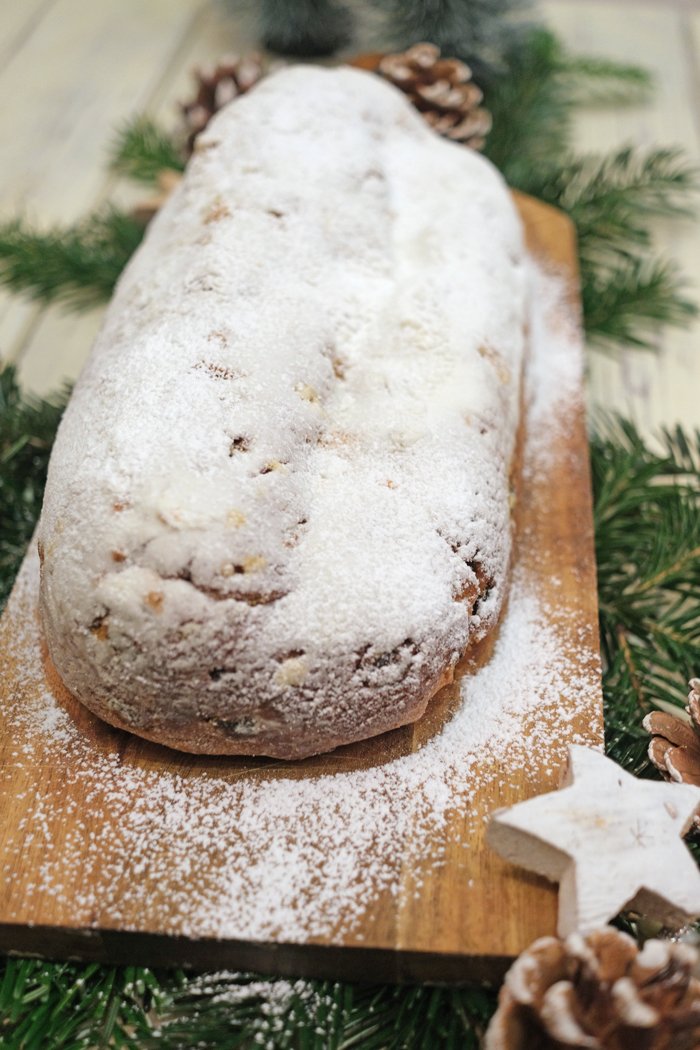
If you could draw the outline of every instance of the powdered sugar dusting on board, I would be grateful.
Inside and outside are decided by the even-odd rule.
[[[526,472],[542,471],[551,467],[558,449],[557,438],[562,421],[560,417],[578,410],[583,387],[583,355],[579,352],[580,340],[578,320],[570,304],[570,287],[557,275],[531,262],[528,269],[530,291],[528,321],[531,344],[533,348],[525,376],[525,393],[528,409],[528,431],[529,453],[525,465]]]
[[[18,678],[7,714],[17,749],[2,778],[16,784],[18,770],[51,769],[57,773],[51,790],[34,795],[16,840],[7,846],[7,870],[16,868],[18,855],[36,838],[43,844],[41,882],[34,890],[73,902],[99,926],[128,928],[147,916],[147,927],[194,936],[301,942],[343,934],[360,940],[363,915],[381,898],[393,899],[445,862],[444,830],[454,809],[464,814],[465,824],[485,819],[477,794],[526,777],[541,778],[542,763],[558,767],[568,743],[580,740],[572,725],[582,706],[588,710],[597,689],[589,638],[557,627],[575,615],[563,599],[555,614],[543,604],[533,564],[516,563],[509,601],[491,659],[482,669],[463,678],[458,706],[444,726],[417,751],[368,769],[297,775],[293,766],[270,765],[249,776],[236,773],[235,762],[203,763],[198,775],[145,765],[119,745],[126,737],[113,731],[85,732],[53,697],[44,676],[40,634],[33,612],[37,601],[38,563],[33,552],[25,562],[6,623],[23,624],[21,638],[14,632]],[[526,469],[535,474],[548,439],[566,427],[567,376],[580,350],[574,338],[565,346],[539,318],[549,337],[533,341],[531,375],[547,375],[548,383],[530,391]],[[534,280],[546,280],[533,269]]]

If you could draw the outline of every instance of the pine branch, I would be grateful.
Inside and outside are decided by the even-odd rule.
[[[495,1006],[495,994],[477,989],[443,989],[356,985],[317,981],[260,979],[246,974],[223,974],[191,979],[170,997],[166,1007],[159,1010],[157,1031],[142,1037],[141,1050],[180,1050],[195,1045],[206,1050],[224,1046],[269,1045],[281,1050],[303,1046],[311,1050],[400,1050],[409,1046],[414,1050],[432,1050],[437,1046],[450,1050],[474,1050]]]
[[[653,78],[647,70],[636,65],[620,63],[594,56],[577,56],[567,55],[562,62],[559,72],[565,81],[574,103],[578,106],[618,106],[643,103],[649,97],[653,84]]]
[[[683,284],[672,267],[659,260],[635,253],[635,248],[647,248],[652,244],[651,222],[656,218],[690,216],[692,199],[699,187],[698,171],[680,150],[658,149],[643,153],[628,147],[607,157],[587,156],[568,160],[556,167],[543,167],[539,181],[530,186],[537,196],[567,212],[576,224],[585,329],[591,344],[607,349],[623,344],[651,350],[662,325],[683,325],[696,314],[696,306],[684,295]]]
[[[76,226],[44,232],[35,231],[19,220],[0,226],[0,284],[45,303],[60,302],[68,308],[78,310],[107,301],[125,265],[139,244],[143,234],[143,227],[129,216],[113,208],[103,212],[91,215]]]
[[[608,750],[618,762],[636,772],[649,772],[646,750],[649,737],[640,724],[643,716],[658,699],[681,705],[685,702],[686,682],[700,668],[700,609],[696,600],[700,589],[700,432],[690,436],[679,427],[662,435],[665,450],[656,453],[643,442],[632,424],[619,421],[604,427],[591,446],[595,501],[596,551],[599,587],[601,648],[604,664],[605,721]]]
[[[195,1045],[203,1050],[261,1045],[287,1050],[302,1046],[311,1050],[403,1050],[431,1050],[438,1046],[450,1050],[475,1050],[495,1006],[495,993],[482,990],[358,985],[302,980],[267,979],[248,974],[216,974],[187,978],[181,973],[157,974],[145,968],[49,963],[33,960],[7,960],[0,985],[0,1016],[3,1021],[3,1046],[32,1050],[67,1046],[89,1050],[98,1046],[113,1046],[131,1050],[188,1050]]]
[[[0,1016],[3,1022],[1,1045],[9,1050],[45,1050],[49,1048],[72,1050],[93,1050],[97,1047],[114,1047],[123,1050],[139,1050],[142,1037],[152,1032],[151,1015],[165,995],[156,977],[149,969],[133,967],[102,967],[95,964],[84,965],[10,959],[5,961],[0,986]]]
[[[64,395],[47,401],[23,398],[17,385],[14,369],[8,367],[0,372],[0,609],[3,604],[32,534],[41,504],[50,451],[65,399]]]
[[[616,98],[617,104],[639,101],[648,87],[649,77],[645,70],[635,66],[620,65],[591,58],[570,56],[553,33],[540,26],[517,38],[503,51],[503,72],[486,85],[485,102],[495,118],[484,152],[502,172],[511,186],[536,195],[551,176],[557,158],[570,156],[572,117],[577,106],[588,104],[600,95]]]
[[[510,185],[525,192],[533,192],[543,170],[550,171],[553,158],[568,155],[572,108],[569,92],[563,87],[558,75],[563,61],[563,51],[557,38],[547,30],[539,29],[529,33],[524,43],[519,41],[506,49],[503,56],[505,70],[485,92],[485,104],[493,115],[493,127],[488,137],[484,153],[500,170]]]
[[[593,345],[609,350],[625,345],[644,350],[656,350],[660,330],[666,326],[684,326],[698,315],[698,306],[685,294],[685,283],[674,265],[661,260],[621,252],[610,260],[593,262],[584,255],[580,258],[582,303],[586,336]]]
[[[570,159],[555,168],[543,168],[540,181],[534,188],[538,197],[564,210],[576,224],[579,250],[587,256],[598,250],[650,244],[649,220],[659,217],[688,217],[693,214],[692,197],[700,188],[700,177],[697,169],[681,149],[656,149],[645,153],[628,147],[608,156],[586,156]]]
[[[557,164],[552,158],[569,158],[571,116],[581,97],[581,78],[600,83],[616,79],[623,85],[633,84],[640,87],[647,82],[642,70],[586,59],[570,59],[552,33],[538,29],[505,52],[507,75],[499,77],[485,99],[495,120],[485,151],[511,185],[568,211],[577,227],[585,331],[592,345],[609,350],[625,345],[652,350],[663,326],[687,324],[698,312],[675,269],[662,260],[633,252],[634,247],[646,248],[652,243],[651,222],[655,217],[687,215],[691,212],[687,197],[698,188],[698,173],[679,150],[658,149],[645,154],[626,148],[606,158],[572,158]]]
[[[175,137],[166,132],[147,117],[139,117],[125,124],[117,133],[111,152],[111,166],[113,170],[134,180],[154,184],[159,174],[165,169],[183,171],[185,165],[184,154]]]

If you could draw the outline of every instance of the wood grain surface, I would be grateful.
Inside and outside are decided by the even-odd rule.
[[[41,226],[69,222],[108,199],[130,204],[143,189],[117,182],[105,165],[115,128],[143,109],[170,128],[177,119],[175,102],[191,94],[191,67],[214,61],[227,52],[244,52],[256,46],[252,21],[233,17],[234,5],[208,0],[101,0],[88,10],[77,0],[0,2],[0,93],[12,102],[0,108],[0,141],[4,144],[0,188],[0,217],[11,220],[21,213]],[[682,145],[696,161],[700,158],[700,0],[540,0],[539,11],[570,52],[644,65],[654,76],[654,88],[645,105],[627,106],[614,103],[577,109],[572,146],[577,153],[602,153],[629,144],[643,148]],[[632,417],[647,437],[661,425],[700,425],[699,318],[691,326],[663,331],[656,354],[643,355],[634,350],[589,354],[588,403],[593,412],[614,410]],[[17,363],[23,389],[44,396],[78,376],[100,321],[100,310],[77,316],[0,291],[0,360]],[[691,298],[700,289],[700,225],[661,219],[655,226],[661,255],[674,259],[688,279]],[[370,50],[378,43],[369,26],[356,47]]]
[[[429,833],[430,849],[417,857],[409,834],[397,833],[391,847],[395,876],[352,901],[353,922],[337,923],[335,929],[299,935],[301,901],[290,903],[294,934],[284,927],[262,940],[224,923],[222,936],[200,908],[187,915],[188,886],[169,882],[168,836],[153,813],[142,827],[138,854],[127,848],[130,823],[143,818],[141,785],[177,776],[180,792],[192,791],[191,824],[206,826],[207,813],[197,813],[197,800],[242,780],[255,781],[261,800],[277,781],[304,780],[368,770],[416,751],[447,723],[459,704],[459,682],[441,691],[419,724],[297,764],[181,755],[102,724],[65,693],[41,651],[36,628],[37,561],[30,552],[0,626],[0,780],[3,820],[0,830],[0,950],[49,956],[200,967],[228,966],[276,973],[387,981],[497,979],[512,958],[537,936],[555,931],[555,888],[506,864],[484,844],[485,816],[496,808],[552,788],[569,740],[602,743],[602,713],[599,689],[596,594],[587,445],[582,391],[553,424],[546,464],[521,484],[516,509],[516,563],[526,567],[552,626],[571,648],[570,681],[587,683],[589,700],[562,722],[558,702],[535,713],[540,735],[556,722],[545,749],[524,763],[522,749],[515,749],[510,769],[501,756],[483,760],[476,783],[465,785],[465,806],[453,806]],[[529,198],[517,197],[532,252],[569,276],[570,309],[576,311],[575,251],[571,225],[561,214]],[[193,902],[217,891],[217,838],[204,835],[190,873]],[[61,732],[54,733],[51,749],[42,744],[48,727],[29,714],[50,709],[67,719],[81,746],[61,747]],[[488,662],[494,640],[489,638],[460,668],[460,679]],[[292,848],[304,814],[291,812],[284,826],[286,848]],[[116,805],[107,782],[120,777],[135,788]],[[247,868],[255,864],[255,843],[240,843]],[[366,869],[384,859],[371,854],[387,846],[367,844]],[[225,832],[235,834],[235,812]],[[321,878],[329,876],[320,857]],[[524,740],[533,726],[522,725]]]

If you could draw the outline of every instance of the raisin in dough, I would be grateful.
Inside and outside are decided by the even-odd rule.
[[[495,624],[506,587],[510,549],[509,475],[518,424],[525,300],[522,234],[514,207],[501,177],[482,157],[434,135],[397,89],[361,70],[296,67],[276,73],[219,114],[199,141],[183,182],[150,226],[144,243],[121,278],[98,338],[64,416],[52,456],[40,529],[42,617],[50,655],[68,690],[106,721],[184,751],[300,758],[416,720],[469,645]]]

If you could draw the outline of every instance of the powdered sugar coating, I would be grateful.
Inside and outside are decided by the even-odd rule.
[[[434,913],[436,872],[461,881],[466,909],[493,901],[493,877],[486,865],[474,860],[464,879],[447,830],[455,812],[465,817],[461,854],[475,858],[475,829],[496,806],[513,803],[512,792],[552,790],[569,744],[602,739],[599,668],[594,623],[582,616],[579,591],[560,586],[561,561],[534,536],[521,532],[509,600],[491,661],[460,682],[461,700],[442,729],[420,749],[388,762],[346,772],[341,755],[331,756],[328,776],[271,766],[242,773],[237,762],[218,765],[214,776],[206,758],[189,768],[167,756],[146,759],[120,735],[76,719],[75,704],[66,710],[47,679],[35,610],[39,591],[36,553],[30,550],[0,627],[6,699],[2,705],[9,760],[0,772],[0,791],[11,815],[19,804],[18,783],[27,785],[19,827],[7,829],[2,859],[5,880],[21,902],[19,921],[46,915],[46,908],[66,926],[132,929],[255,941],[274,939],[306,943],[322,937],[339,944],[383,935],[367,920],[380,906],[397,913],[406,904],[401,875],[410,870],[419,897],[415,916]],[[529,327],[537,336],[531,343],[524,386],[527,417],[523,463],[526,476],[553,498],[557,481],[544,482],[552,467],[552,450],[570,447],[572,375],[582,369],[580,336],[558,323],[562,285],[531,267]],[[551,606],[542,597],[541,576],[556,584]],[[33,848],[41,852],[40,873],[29,860]]]
[[[508,476],[516,433],[524,328],[524,274],[520,226],[506,188],[487,161],[434,135],[396,89],[361,71],[296,68],[279,72],[219,114],[203,137],[181,187],[155,221],[120,283],[95,347],[62,422],[51,463],[40,533],[43,558],[42,609],[50,652],[67,686],[97,713],[142,734],[189,749],[299,757],[418,718],[445,671],[496,617],[503,597],[510,549]]]

